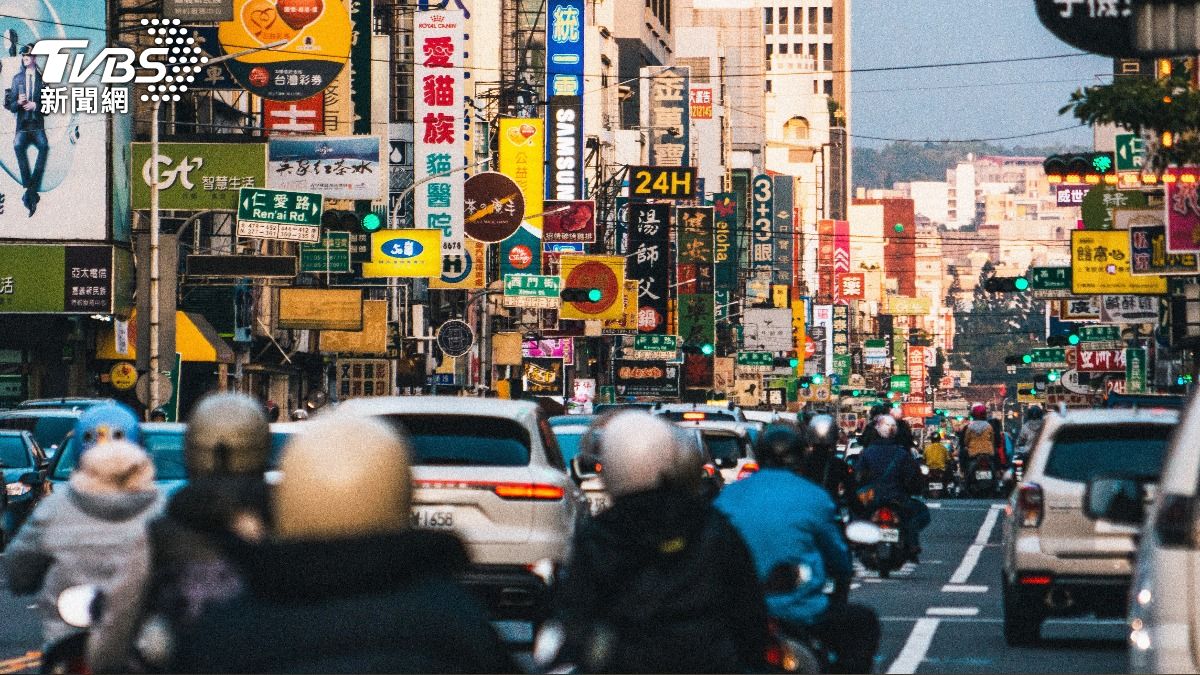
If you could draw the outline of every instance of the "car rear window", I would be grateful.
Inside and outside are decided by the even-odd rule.
[[[711,456],[717,460],[737,460],[741,458],[740,445],[739,439],[735,436],[722,434],[704,434],[704,440]]]
[[[71,416],[41,416],[32,432],[39,445],[44,448],[60,444],[68,433],[72,431],[77,421],[77,417]]]
[[[411,439],[414,465],[524,466],[529,464],[531,442],[529,434],[520,423],[505,418],[464,415],[390,415],[385,417],[391,422],[400,426]]]
[[[0,464],[8,468],[23,468],[32,466],[29,453],[22,438],[15,436],[0,436]]]
[[[735,415],[731,413],[717,412],[696,411],[704,414],[704,420],[709,421],[734,422],[738,421]],[[667,411],[660,414],[667,420],[676,422],[685,420],[684,414],[693,411]]]
[[[588,428],[583,426],[575,426],[573,427],[553,427],[554,433],[557,439],[564,461],[568,463],[572,461],[579,453],[582,439]]]
[[[1051,447],[1045,470],[1047,476],[1069,481],[1086,482],[1097,475],[1116,474],[1154,480],[1160,475],[1165,448],[1174,426],[1165,424],[1131,424],[1119,426],[1068,426],[1059,430]]]
[[[141,439],[143,447],[149,452],[154,463],[156,480],[186,480],[187,476],[183,456],[183,446],[184,436],[182,432],[169,431],[147,432],[143,430]],[[52,478],[56,480],[67,480],[79,462],[80,446],[76,437],[72,436],[61,450],[55,462]]]

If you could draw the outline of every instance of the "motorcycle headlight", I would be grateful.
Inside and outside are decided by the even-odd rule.
[[[31,492],[32,487],[24,483],[18,482],[6,483],[6,494],[11,497],[14,496],[20,496]]]
[[[922,474],[928,476],[930,472],[929,466],[925,465],[921,465],[920,469]]]

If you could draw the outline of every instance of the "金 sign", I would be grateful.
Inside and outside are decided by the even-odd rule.
[[[686,66],[652,66],[641,68],[639,83],[642,89],[640,117],[641,126],[648,139],[648,162],[651,166],[666,167],[681,167],[690,164],[690,116],[688,92],[689,88],[690,68]]]
[[[1167,293],[1166,278],[1158,275],[1134,276],[1131,272],[1130,238],[1128,233],[1116,230],[1104,231],[1086,231],[1076,230],[1071,232],[1072,260],[1072,293],[1077,294],[1125,294],[1158,295]]]
[[[694,199],[696,192],[696,167],[686,166],[669,167],[663,166],[631,166],[629,177],[631,197],[638,199],[652,198],[673,199]]]
[[[465,142],[462,130],[464,119],[463,90],[464,60],[463,35],[466,30],[462,11],[415,12],[413,33],[414,139],[414,226],[442,231],[442,255],[461,254],[464,243],[464,172],[450,172],[462,166]]]

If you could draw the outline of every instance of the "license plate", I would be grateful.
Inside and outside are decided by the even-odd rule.
[[[881,529],[880,537],[880,541],[884,542],[893,543],[899,542],[900,538],[900,534],[899,530],[893,529]]]
[[[589,496],[588,501],[590,509],[590,513],[594,515],[606,509],[610,506],[610,501],[608,497],[603,496],[595,497]]]
[[[990,480],[992,477],[992,473],[989,471],[981,470],[975,472],[975,478],[978,480]]]
[[[445,510],[423,509],[413,509],[411,517],[411,525],[416,528],[437,529],[449,529],[453,528],[453,511]]]
[[[939,490],[943,489],[943,484],[938,482],[932,482],[928,484],[928,489],[933,490]]]

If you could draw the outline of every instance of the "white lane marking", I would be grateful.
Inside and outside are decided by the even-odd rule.
[[[922,618],[917,620],[902,650],[896,659],[886,671],[889,675],[894,674],[908,674],[915,673],[916,669],[924,659],[930,647],[940,620],[935,618]]]
[[[926,502],[926,506],[931,509],[939,509],[944,506],[939,502]]]
[[[926,613],[929,616],[977,616],[979,612],[979,607],[929,607]]]
[[[983,617],[938,617],[939,621],[947,623],[990,623],[999,624],[1003,623],[1003,618]],[[889,616],[882,616],[878,618],[882,622],[895,622],[912,623],[929,617],[911,617]]]
[[[977,564],[982,551],[986,545],[997,522],[1002,505],[993,505],[977,533],[974,543],[968,549],[961,563],[949,580],[950,584],[966,584],[973,570]]]
[[[947,584],[942,587],[942,592],[948,593],[952,592],[963,593],[985,593],[988,591],[989,587],[985,585],[961,585]]]
[[[849,587],[851,591],[859,588],[861,588],[862,584],[857,582],[853,583],[851,583]]]

